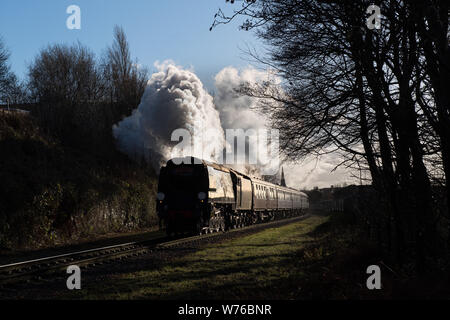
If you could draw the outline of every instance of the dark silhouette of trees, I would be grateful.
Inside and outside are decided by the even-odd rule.
[[[23,102],[25,98],[25,91],[24,84],[20,83],[14,73],[12,73],[8,64],[8,60],[10,55],[1,38],[0,39],[0,103],[6,103],[15,104]]]
[[[29,67],[29,83],[33,97],[38,101],[42,102],[57,103],[63,102],[69,104],[86,103],[99,100],[102,96],[101,79],[95,59],[94,54],[87,48],[79,43],[71,46],[55,44],[49,46],[41,51]]]
[[[7,62],[9,58],[9,53],[5,47],[4,44],[0,38],[0,98],[2,101],[5,100],[5,96],[10,79],[10,71]]]
[[[146,83],[148,79],[148,68],[139,65],[137,61],[133,62],[130,51],[129,45],[123,28],[115,25],[114,32],[114,41],[111,47],[108,48],[105,56],[102,61],[103,73],[106,84],[107,93],[112,104],[115,103],[119,106],[118,112],[118,116],[122,117],[131,114],[132,110],[136,108],[139,103],[145,89]]]
[[[421,86],[417,85],[416,88],[417,102],[426,118],[428,123],[439,138],[439,145],[441,150],[442,166],[445,173],[446,180],[447,204],[450,204],[450,190],[448,187],[450,184],[450,93],[448,89],[450,82],[450,52],[449,29],[449,12],[450,6],[447,1],[420,1],[414,0],[409,5],[409,11],[416,25],[417,38],[421,50],[420,69],[418,68],[417,75],[422,81]],[[450,205],[447,205],[447,213],[450,218]],[[449,248],[450,246],[450,222],[448,227],[449,237]],[[422,95],[418,94],[419,91],[424,91]]]
[[[74,138],[80,130],[87,131],[93,128],[96,124],[92,122],[95,111],[94,105],[103,99],[104,91],[102,78],[93,53],[87,48],[78,43],[71,46],[58,44],[49,46],[41,51],[29,67],[29,86],[32,98],[38,103],[38,107],[33,111],[45,127],[57,136]]]
[[[97,152],[105,152],[113,149],[112,125],[131,113],[138,105],[145,89],[148,73],[146,67],[140,67],[132,61],[129,46],[122,28],[116,27],[114,31],[114,42],[102,59],[96,59],[95,55],[86,47],[78,43],[70,46],[57,44],[50,45],[39,53],[29,67],[29,79],[28,83],[31,99],[38,104],[32,112],[49,132],[76,146],[83,146]]]
[[[26,85],[19,83],[7,65],[8,52],[0,42],[0,104],[7,97],[11,103],[22,102],[29,97],[31,114],[5,113],[0,115],[0,175],[0,248],[6,247],[17,248],[24,246],[36,247],[44,245],[54,245],[106,232],[137,230],[142,227],[154,225],[154,195],[155,177],[153,170],[133,162],[117,150],[112,133],[112,126],[126,113],[137,107],[145,84],[144,73],[127,59],[125,63],[127,72],[114,78],[105,77],[105,67],[116,70],[115,66],[106,66],[96,58],[91,50],[79,43],[71,45],[53,44],[41,50],[29,65]],[[111,100],[110,91],[115,85],[122,90]],[[123,32],[119,34],[122,47],[126,41]]]
[[[442,168],[447,186],[450,178],[448,152],[449,142],[449,121],[448,77],[449,73],[448,7],[445,1],[405,1],[395,0],[383,2],[381,28],[372,30],[366,26],[368,1],[258,0],[241,2],[239,7],[228,17],[222,10],[217,13],[212,28],[228,23],[239,16],[245,18],[240,28],[253,31],[269,45],[267,58],[253,51],[248,52],[255,60],[276,70],[284,82],[279,86],[269,82],[254,85],[248,84],[240,88],[242,94],[260,98],[260,108],[271,116],[272,125],[280,130],[282,141],[280,145],[284,154],[295,160],[311,153],[320,154],[336,151],[345,156],[341,164],[358,170],[369,170],[380,200],[379,214],[365,217],[377,231],[378,242],[394,253],[400,264],[410,248],[415,252],[417,270],[424,273],[427,259],[435,253],[438,241],[437,224],[450,219],[449,210],[446,217],[441,215],[433,200],[432,183],[435,172],[430,166]]]

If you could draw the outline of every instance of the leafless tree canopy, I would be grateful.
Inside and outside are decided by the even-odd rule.
[[[102,63],[103,72],[107,85],[108,93],[111,101],[120,103],[124,109],[119,111],[124,115],[128,115],[139,103],[145,88],[146,82],[148,79],[148,68],[139,65],[137,61],[133,62],[131,56],[129,45],[124,30],[117,25],[114,30],[114,41],[111,47],[108,48]]]
[[[58,44],[50,45],[39,53],[29,67],[29,75],[28,86],[32,99],[37,105],[32,112],[40,119],[42,125],[54,134],[77,145],[89,146],[93,149],[100,151],[105,144],[112,144],[112,125],[131,113],[138,105],[145,89],[148,73],[147,69],[132,61],[130,50],[124,30],[116,25],[114,32],[114,42],[101,58],[97,59],[92,51],[79,43],[70,46]]]
[[[24,93],[24,85],[20,83],[14,73],[12,73],[8,64],[8,60],[10,55],[1,38],[0,39],[0,103],[9,103],[13,104],[22,102],[23,97]]]
[[[57,44],[48,46],[46,49],[42,50],[35,60],[29,68],[30,87],[34,98],[38,101],[43,102],[63,102],[69,104],[87,103],[91,101],[98,101],[102,96],[102,80],[98,71],[94,55],[89,49],[79,44],[71,46]]]
[[[283,79],[281,87],[268,83],[243,86],[240,90],[242,94],[261,98],[260,108],[271,115],[272,124],[282,132],[282,151],[290,158],[297,159],[307,154],[328,152],[333,149],[345,155],[342,163],[352,168],[370,171],[373,185],[380,195],[380,216],[369,218],[385,231],[388,248],[395,248],[399,261],[407,243],[414,242],[418,269],[423,271],[426,255],[431,254],[436,243],[436,226],[450,220],[450,212],[434,205],[433,184],[438,181],[448,187],[450,178],[450,113],[448,85],[450,81],[449,16],[448,1],[386,1],[381,4],[381,29],[368,29],[366,9],[373,4],[369,1],[257,0],[253,1],[236,1],[233,14],[217,13],[212,28],[229,23],[238,16],[245,18],[241,29],[253,31],[268,44],[267,56],[253,51],[249,52],[255,60],[276,70]],[[447,203],[450,194],[447,187]]]

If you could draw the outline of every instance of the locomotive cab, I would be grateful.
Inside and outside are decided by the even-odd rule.
[[[167,234],[177,233],[187,231],[198,232],[202,227],[202,223],[204,216],[208,214],[208,194],[209,190],[208,177],[208,173],[203,163],[198,161],[194,158],[189,157],[182,160],[178,159],[173,159],[168,161],[166,166],[161,168],[158,188],[156,209],[161,223],[165,224]]]

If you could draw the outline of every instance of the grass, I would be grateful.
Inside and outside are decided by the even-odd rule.
[[[336,281],[340,287],[339,281],[329,269],[329,258],[335,253],[327,244],[329,234],[316,228],[325,225],[329,218],[318,216],[313,216],[300,222],[278,228],[270,229],[251,235],[213,245],[190,254],[180,257],[169,263],[158,267],[129,273],[115,274],[94,285],[87,283],[81,291],[71,294],[69,298],[96,299],[284,299],[333,298],[347,298],[339,288],[335,288]],[[339,246],[344,240],[336,239],[335,245]]]
[[[109,269],[94,270],[82,273],[82,289],[78,291],[68,291],[62,283],[55,284],[58,288],[50,286],[42,293],[39,288],[32,296],[49,296],[60,299],[116,299],[120,300],[135,299],[170,300],[214,299],[219,300],[256,300],[381,299],[441,299],[450,297],[450,277],[442,272],[435,272],[424,278],[414,278],[402,269],[391,265],[388,258],[378,249],[365,240],[364,233],[344,214],[338,213],[328,217],[320,216],[312,216],[299,222],[276,228],[267,229],[241,238],[231,239],[197,249],[166,251],[146,259],[142,258],[119,265],[111,265]],[[380,265],[382,290],[367,290],[366,283],[369,276],[366,272],[369,265]]]

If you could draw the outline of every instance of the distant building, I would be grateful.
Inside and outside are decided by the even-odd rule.
[[[280,186],[287,187],[284,174],[284,170],[282,167],[281,175],[281,179],[279,172],[277,174],[273,175],[263,175],[261,176],[262,180],[275,184]]]
[[[281,178],[280,185],[284,187],[286,187],[286,184],[284,174],[284,168],[282,168]]]

